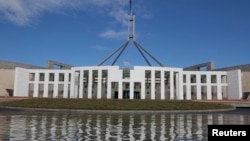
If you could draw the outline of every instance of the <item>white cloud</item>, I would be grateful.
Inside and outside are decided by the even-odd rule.
[[[125,26],[127,26],[127,16],[128,10],[129,0],[0,0],[0,18],[3,17],[7,20],[19,26],[25,26],[30,25],[39,20],[39,17],[45,13],[64,13],[65,10],[74,9],[81,10],[84,12],[89,12],[97,14],[105,14],[101,16],[109,16],[115,20],[112,23],[112,29],[104,31],[105,32],[99,33],[100,37],[116,39],[126,39],[127,35],[127,31],[114,31],[113,28],[114,24],[117,24],[123,27],[120,29],[126,29]],[[145,14],[144,8],[140,9],[140,5],[137,5],[137,9]]]
[[[126,38],[128,33],[126,32],[128,31],[120,31],[118,32],[111,29],[109,30],[108,30],[100,34],[100,36],[105,38],[112,39],[125,39]]]
[[[129,3],[127,2],[129,1],[123,0],[82,0],[85,1],[87,3],[102,7],[108,7],[106,6],[113,7],[118,7],[123,6]]]
[[[128,18],[127,14],[128,15],[127,11],[126,11],[123,9],[119,9],[115,10],[110,11],[110,13],[109,13],[111,17],[114,17],[117,22],[122,23],[122,25],[127,25],[127,16]]]
[[[24,8],[23,3],[21,1],[13,0],[12,1],[0,0],[0,9],[2,13],[3,13],[6,18],[12,22],[17,23],[19,25],[25,25],[25,24],[30,22],[30,19],[29,19],[32,15],[29,11],[29,10]],[[35,15],[36,15],[36,13],[32,13]]]
[[[38,19],[40,15],[44,14],[46,12],[57,12],[61,10],[70,9],[88,9],[90,5],[91,6],[98,7],[101,9],[106,9],[110,10],[110,16],[111,16],[117,20],[118,22],[122,22],[122,17],[119,17],[119,15],[113,13],[119,9],[121,14],[123,6],[127,4],[127,1],[123,0],[0,0],[0,14],[4,16],[3,17],[9,21],[14,23],[20,26],[24,26],[28,25],[32,23],[37,19]]]
[[[21,26],[25,26],[31,24],[35,20],[41,15],[45,12],[55,12],[60,9],[65,8],[75,8],[79,6],[80,1],[78,0],[0,0],[0,13],[8,20],[16,24]]]

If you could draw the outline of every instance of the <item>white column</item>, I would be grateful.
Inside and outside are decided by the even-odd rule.
[[[141,82],[141,99],[145,99],[145,76]]]
[[[208,73],[206,77],[207,81],[206,79],[207,85],[207,100],[212,100],[212,95],[211,92],[212,94],[211,86],[212,88],[211,83],[211,75],[209,74]]]
[[[187,100],[191,100],[191,85],[190,82],[191,84],[190,79],[190,74],[186,74],[186,98]]]
[[[102,81],[102,70],[100,69],[98,69],[98,78],[97,91],[97,99],[101,99],[101,95],[102,89],[101,90],[102,86],[101,88],[102,83],[101,79]]]
[[[173,100],[174,98],[174,75],[173,71],[170,71],[170,100]]]
[[[201,100],[201,75],[200,74],[196,74],[196,79],[197,77],[196,82],[196,86],[197,92],[196,90],[197,94],[196,92],[197,100]]]
[[[134,99],[134,82],[130,82],[132,81],[128,82],[130,83],[130,94],[129,95],[130,99]]]
[[[179,99],[179,73],[175,73],[174,76],[175,74],[176,87],[176,92],[177,93],[173,94],[177,96],[174,96],[174,98],[177,97],[175,98]]]
[[[75,88],[73,98],[77,98],[79,94],[79,83],[80,79],[79,81],[80,77],[80,74],[77,70],[74,75],[75,75],[74,79],[75,77],[74,81],[75,80],[74,90]]]
[[[178,99],[181,100],[185,99],[184,98],[183,93],[183,73],[181,72],[179,72],[178,86],[178,91],[179,95]]]
[[[92,76],[93,78],[92,72],[93,74],[93,70],[89,70],[89,75],[88,80],[89,78],[88,89],[88,99],[92,99],[92,87],[93,80]]]
[[[70,90],[70,94],[69,98],[74,98],[75,88],[76,79],[75,76],[75,71],[72,71],[71,76],[71,83]]]
[[[217,78],[216,83],[217,81],[217,98],[218,100],[222,100],[222,90],[221,79],[221,75],[217,74],[216,76]]]
[[[79,80],[80,78],[79,83],[80,81],[79,88],[79,98],[83,98],[83,77],[84,73],[83,70],[80,70],[80,75]]]
[[[123,92],[122,81],[119,81],[118,84],[118,99],[122,99]]]
[[[39,86],[39,72],[35,72],[35,76],[34,87],[34,92],[33,97],[38,97],[38,93],[39,89],[38,90]]]
[[[107,99],[111,99],[111,82],[109,78],[108,77],[107,86]],[[108,74],[108,76],[109,76],[109,75]]]
[[[59,72],[57,72],[55,73],[54,86],[53,97],[56,98],[58,97],[58,88],[59,76]]]
[[[155,99],[155,70],[151,70],[151,99]]]
[[[165,90],[164,81],[165,83],[164,78],[164,70],[161,70],[161,100],[164,100],[165,98]]]
[[[63,92],[64,90],[63,94],[63,98],[67,98],[68,94],[68,91],[69,87],[68,89],[69,79],[69,74],[71,73],[66,72],[68,73],[65,73],[64,87],[64,88]]]
[[[49,78],[49,74],[47,71],[45,74],[44,89],[43,97],[47,98],[48,96],[48,86]]]
[[[68,93],[69,87],[68,83],[65,83],[64,86],[63,90],[64,88],[63,92],[64,90],[63,94],[63,98],[68,98]]]

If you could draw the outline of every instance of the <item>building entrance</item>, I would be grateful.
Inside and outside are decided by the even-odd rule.
[[[124,91],[123,92],[123,99],[129,99],[130,91],[126,91],[128,90]]]
[[[140,97],[140,92],[134,92],[134,99],[140,99],[141,95]]]
[[[115,91],[114,95],[114,99],[118,99],[118,91]]]

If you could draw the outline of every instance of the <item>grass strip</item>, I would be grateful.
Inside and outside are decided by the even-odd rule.
[[[228,104],[218,103],[204,102],[200,102],[185,100],[93,100],[95,99],[90,100],[82,99],[66,99],[46,98],[30,98],[32,99],[17,100],[5,102],[0,102],[0,106],[23,107],[30,108],[37,108],[60,109],[73,109],[96,110],[207,110],[224,109],[233,108],[233,106]]]

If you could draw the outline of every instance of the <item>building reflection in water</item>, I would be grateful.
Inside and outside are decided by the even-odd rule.
[[[244,124],[249,123],[249,116],[243,115],[212,114],[99,114],[73,113],[58,113],[46,112],[44,113],[31,113],[0,116],[1,121],[7,121],[0,125],[0,139],[17,140],[56,140],[60,139],[65,140],[123,140],[167,140],[171,141],[178,140],[207,140],[207,124]]]

